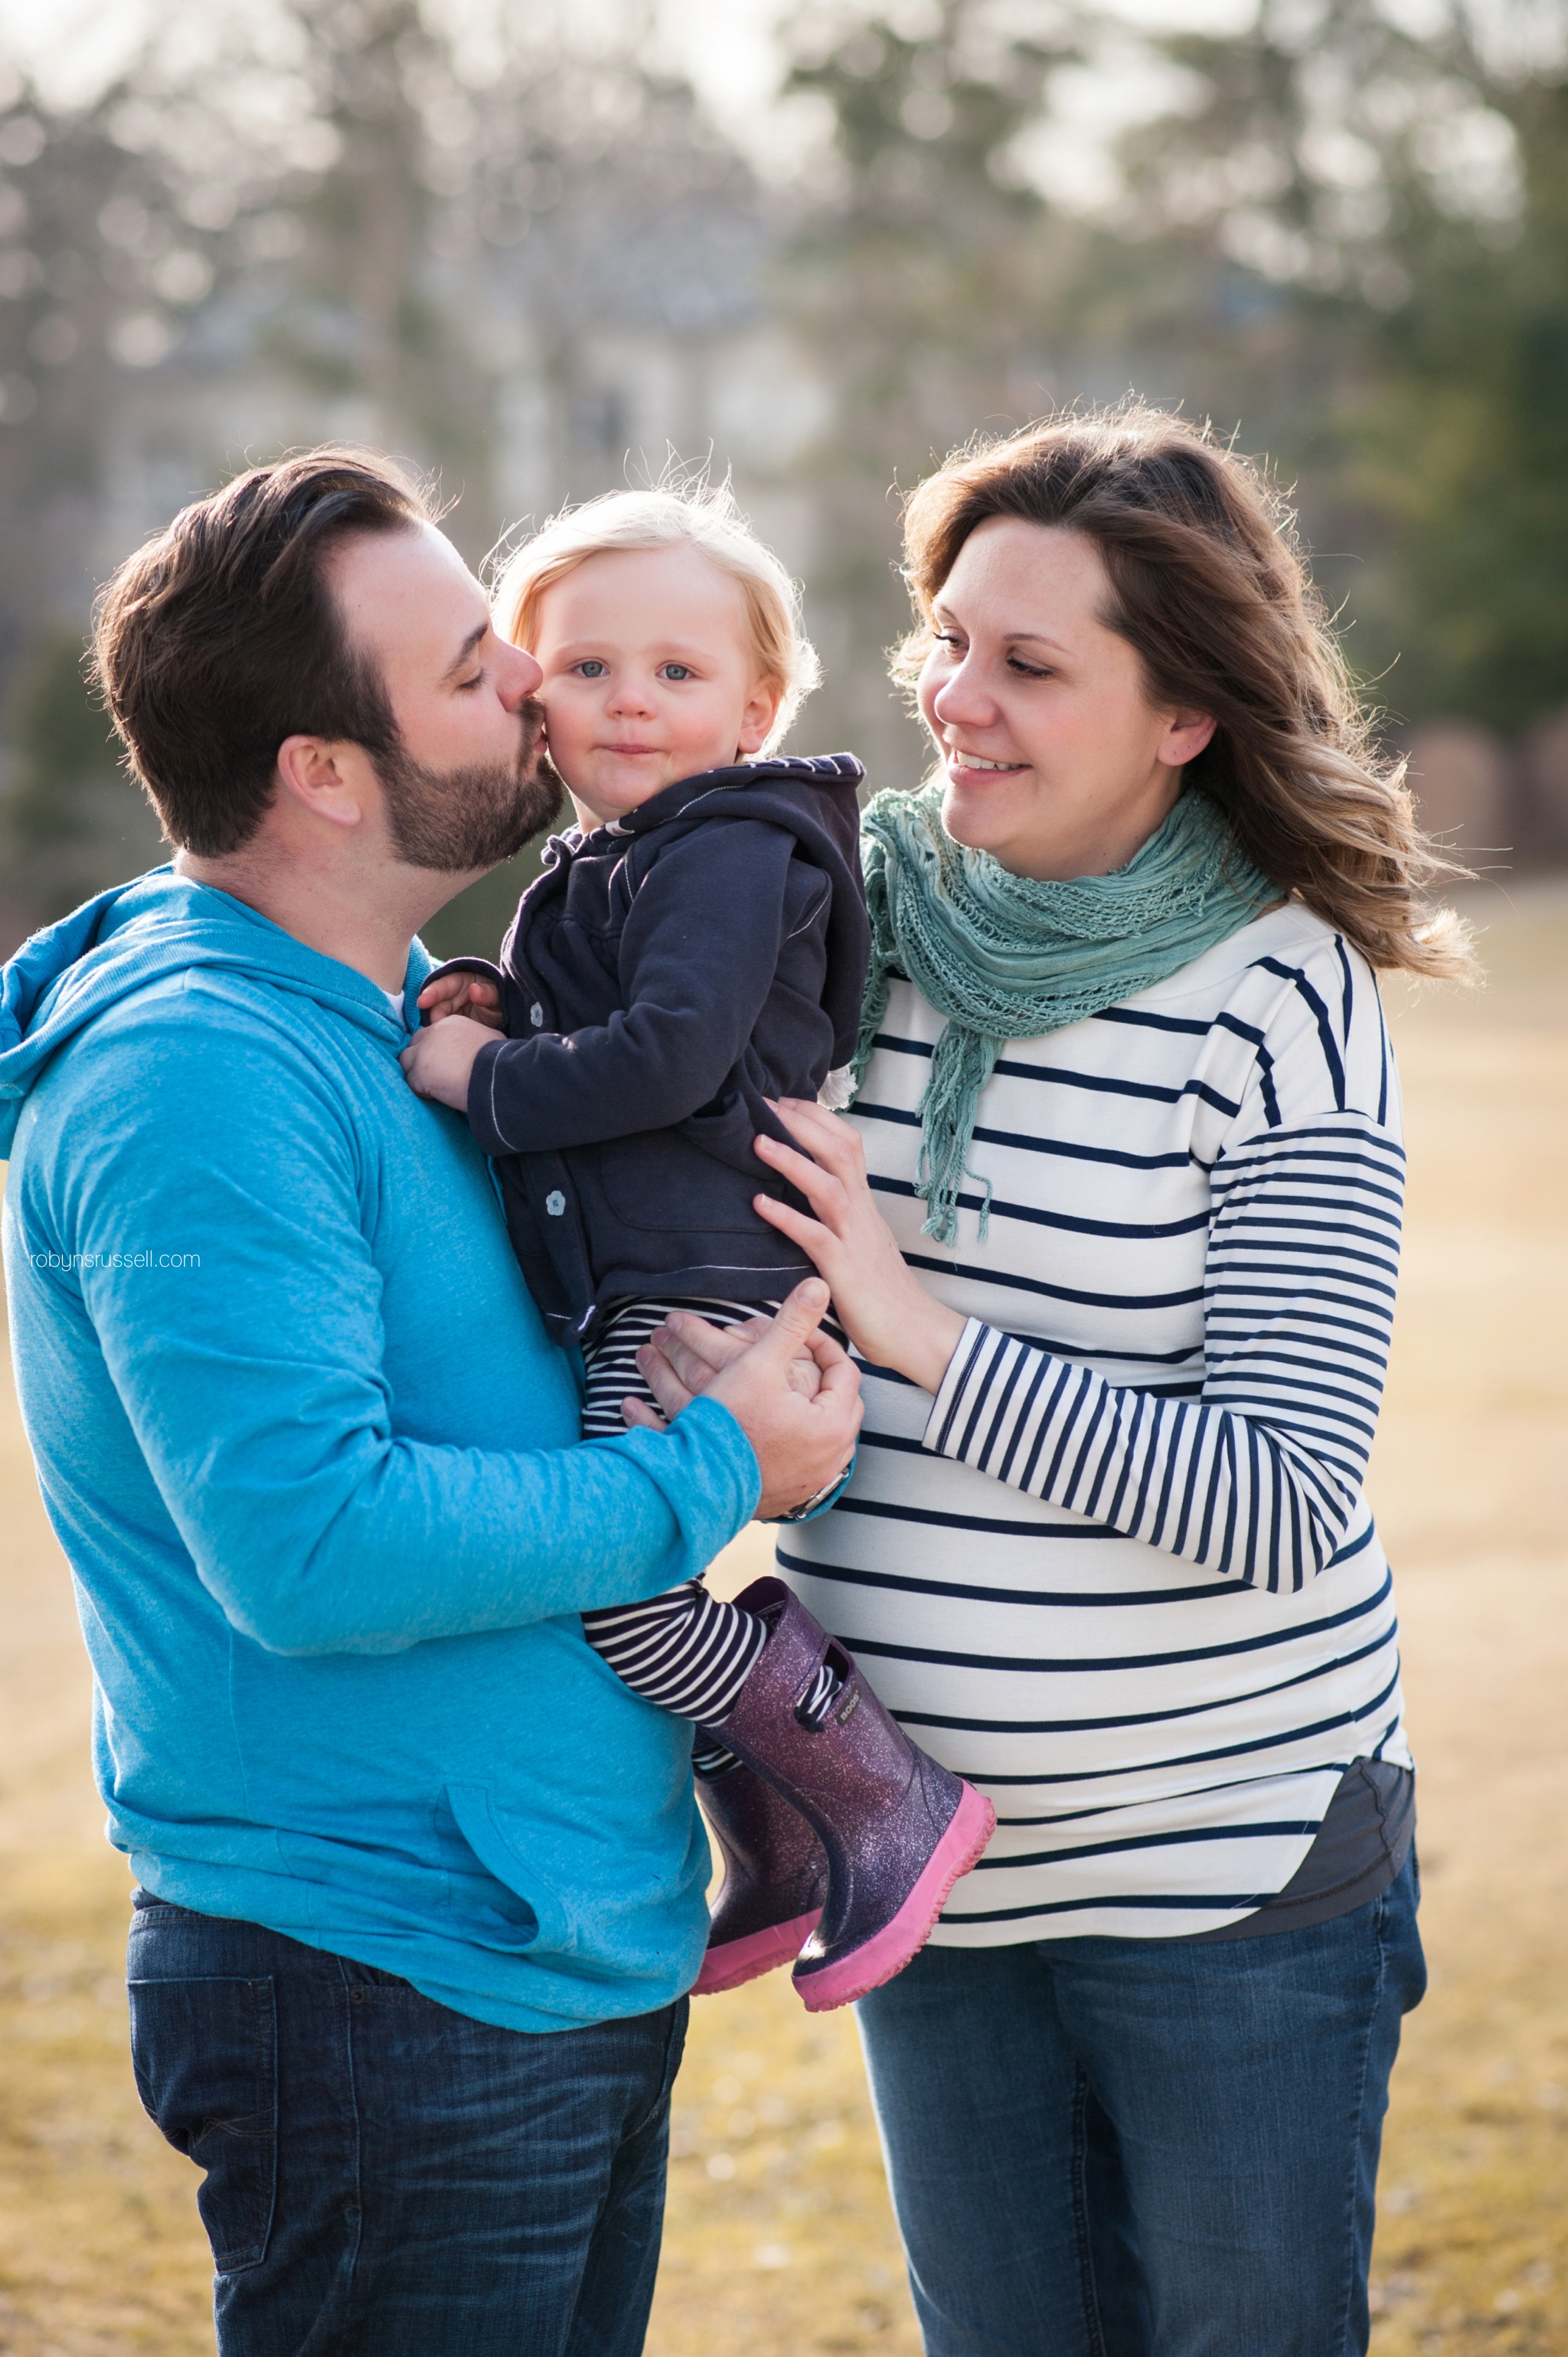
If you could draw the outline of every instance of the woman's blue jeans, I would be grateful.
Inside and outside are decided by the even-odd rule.
[[[982,1950],[928,1948],[896,1979],[860,2002],[858,2017],[928,2357],[1348,2357],[1369,2344],[1367,2286],[1381,2127],[1402,2015],[1420,2001],[1426,1981],[1416,1921],[1419,1889],[1413,1856],[1383,1896],[1337,1920],[1294,1932],[1212,1943],[1086,1937]]]
[[[635,2357],[643,2347],[662,2226],[670,2090],[681,2058],[687,2006],[541,2036],[497,2029],[424,1997],[406,1982],[245,1922],[218,1920],[159,1903],[137,1910],[128,1944],[133,2058],[143,2102],[167,2138],[208,2172],[197,2197],[215,2255],[218,2344],[223,2357]]]

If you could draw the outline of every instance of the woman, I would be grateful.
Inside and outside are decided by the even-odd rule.
[[[866,816],[866,866],[876,944],[853,1115],[783,1108],[803,1153],[759,1138],[758,1154],[806,1193],[816,1217],[757,1201],[820,1265],[865,1367],[865,1422],[854,1480],[833,1512],[780,1542],[780,1568],[920,1742],[995,1800],[999,1829],[920,1956],[858,2009],[917,2302],[930,2357],[1321,2356],[1365,2347],[1375,2164],[1401,2017],[1423,1994],[1412,1793],[1388,1569],[1359,1487],[1380,1401],[1396,1271],[1402,1168],[1398,1092],[1372,969],[1462,975],[1469,961],[1454,920],[1418,903],[1436,864],[1413,831],[1407,795],[1377,760],[1283,522],[1246,465],[1170,417],[1134,413],[1052,424],[951,460],[914,494],[906,535],[918,626],[901,656],[941,765],[921,793],[881,796]],[[699,1379],[701,1336],[670,1340],[676,1371]]]

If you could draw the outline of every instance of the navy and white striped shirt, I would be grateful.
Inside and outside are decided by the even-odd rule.
[[[1391,1576],[1359,1487],[1380,1401],[1397,1274],[1403,1167],[1397,1080],[1371,971],[1322,920],[1287,904],[1127,1003],[1036,1041],[1009,1043],[981,1098],[970,1169],[993,1188],[988,1241],[978,1241],[979,1187],[965,1190],[954,1248],[921,1234],[918,1108],[942,1021],[909,983],[897,981],[854,1112],[885,1215],[931,1292],[970,1320],[936,1399],[887,1371],[864,1368],[866,1415],[854,1479],[832,1512],[780,1540],[779,1566],[811,1609],[861,1658],[883,1699],[924,1746],[993,1797],[1000,1822],[985,1858],[954,1890],[935,1940],[972,1947],[1078,1932],[1174,1937],[1240,1920],[1285,1886],[1304,1858],[1347,1765],[1363,1756],[1406,1765]]]

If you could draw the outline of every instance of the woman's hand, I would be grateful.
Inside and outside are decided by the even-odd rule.
[[[875,1205],[867,1182],[862,1140],[851,1124],[807,1101],[781,1100],[772,1108],[803,1150],[797,1152],[763,1135],[755,1139],[757,1155],[807,1198],[816,1217],[809,1217],[763,1193],[753,1199],[756,1211],[809,1254],[831,1287],[834,1312],[862,1356],[872,1364],[892,1368],[929,1392],[936,1393],[964,1329],[964,1318],[936,1301],[908,1267]]]

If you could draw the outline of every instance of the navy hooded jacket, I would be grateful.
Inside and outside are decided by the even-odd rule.
[[[510,1232],[532,1294],[558,1340],[591,1340],[608,1305],[648,1295],[766,1301],[814,1272],[802,1254],[751,1208],[758,1190],[807,1209],[754,1155],[758,1131],[790,1142],[764,1100],[816,1097],[828,1073],[853,1057],[870,948],[858,856],[860,763],[844,754],[815,759],[775,759],[714,770],[672,784],[623,819],[585,834],[575,828],[546,846],[544,871],[524,895],[496,968],[471,958],[453,963],[499,982],[507,1035],[479,1050],[467,1105],[473,1135],[498,1164]]]

